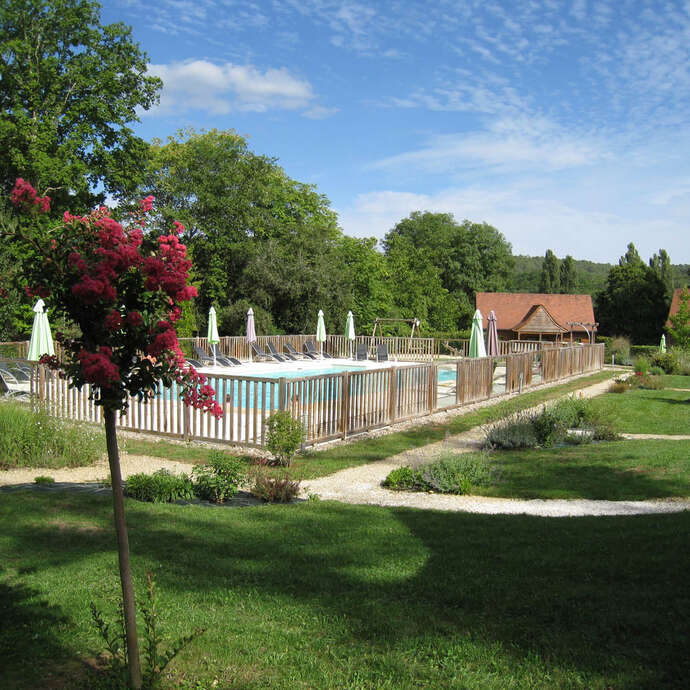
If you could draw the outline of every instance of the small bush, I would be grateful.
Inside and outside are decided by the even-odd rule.
[[[661,377],[657,376],[649,375],[639,377],[635,377],[637,380],[638,387],[642,389],[655,390],[661,390],[665,387]]]
[[[261,472],[257,472],[254,476],[253,485],[250,492],[257,497],[269,503],[288,503],[298,496],[299,493],[300,481],[292,479],[286,473],[281,477],[271,477]]]
[[[526,413],[521,413],[513,417],[501,421],[489,428],[487,432],[484,447],[489,448],[506,449],[533,448],[538,445],[538,440],[532,422],[532,417]]]
[[[615,357],[615,362],[622,364],[628,362],[630,358],[631,346],[630,340],[628,338],[621,336],[617,336],[612,338],[609,344],[610,353]]]
[[[288,411],[278,411],[267,419],[266,447],[273,455],[277,464],[283,466],[289,466],[295,454],[303,442],[305,436],[303,428],[300,422],[292,417]]]
[[[645,357],[637,357],[634,362],[634,370],[636,374],[640,374],[644,375],[649,373],[650,365],[650,360]]]
[[[417,473],[411,468],[407,466],[403,466],[395,469],[390,472],[382,483],[383,487],[399,490],[411,490],[415,488],[421,488]]]
[[[679,366],[679,356],[678,351],[670,350],[664,353],[656,352],[650,359],[653,368],[661,368],[665,374],[675,374]]]
[[[55,479],[50,476],[38,476],[34,478],[34,482],[38,485],[49,485],[55,483]]]
[[[651,366],[650,369],[650,375],[655,376],[659,376],[664,375],[665,372],[663,368],[659,366]]]
[[[238,493],[239,486],[246,478],[246,467],[242,460],[227,455],[221,451],[213,451],[210,456],[206,465],[195,465],[193,469],[194,487],[194,493],[201,499],[221,504]]]
[[[151,474],[140,473],[132,475],[126,480],[125,491],[128,496],[143,501],[156,503],[173,502],[180,500],[189,500],[194,497],[191,479],[185,474],[177,476],[165,469],[161,469]]]
[[[615,380],[610,386],[608,390],[609,393],[613,393],[620,394],[624,393],[628,391],[630,387],[625,381]]]

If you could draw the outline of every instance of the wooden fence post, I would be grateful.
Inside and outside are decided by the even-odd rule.
[[[397,388],[398,368],[393,366],[390,370],[389,393],[389,408],[388,415],[390,424],[394,423],[396,417],[397,401]]]
[[[349,429],[350,395],[350,372],[345,370],[342,382],[343,387],[341,397],[341,438],[344,439],[347,437],[347,433]]]
[[[278,380],[278,409],[282,411],[287,410],[287,381],[285,377],[280,377]]]
[[[432,363],[429,367],[428,393],[427,406],[429,413],[433,412],[436,406],[436,393],[437,371],[437,365]]]

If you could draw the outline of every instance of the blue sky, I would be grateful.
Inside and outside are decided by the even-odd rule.
[[[690,263],[690,0],[519,0],[448,0],[371,2],[318,0],[155,0],[103,0],[102,21],[127,23],[165,84],[159,108],[144,114],[136,132],[145,138],[164,138],[183,127],[233,129],[246,136],[253,151],[275,157],[291,178],[315,184],[330,200],[347,235],[381,237],[413,210],[452,212],[458,220],[485,221],[501,230],[518,254],[543,255],[548,247],[560,255],[614,263],[632,240],[644,258],[665,247],[674,263]]]

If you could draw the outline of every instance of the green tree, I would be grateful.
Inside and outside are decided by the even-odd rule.
[[[629,243],[627,247],[626,253],[619,259],[619,266],[630,265],[637,265],[643,263],[641,258],[638,252],[633,243]]]
[[[600,324],[600,332],[604,335],[615,335],[628,336],[635,344],[648,344],[659,342],[667,312],[664,285],[653,269],[642,262],[631,244],[626,255],[619,264],[610,270],[605,288],[597,295],[597,318]]]
[[[667,330],[674,344],[685,349],[690,348],[690,289],[686,288],[680,291],[678,311],[669,318],[671,325]]]
[[[650,259],[649,264],[663,283],[665,284],[667,301],[669,304],[673,293],[673,271],[670,258],[666,250],[660,249],[658,254],[655,253]]]
[[[563,294],[572,294],[576,292],[577,277],[574,259],[571,255],[567,255],[560,265],[560,292]]]
[[[101,25],[100,6],[91,0],[5,0],[0,6],[0,181],[7,195],[18,176],[29,180],[42,192],[50,191],[53,211],[62,211],[69,207],[92,207],[108,193],[118,196],[134,188],[148,147],[144,141],[134,135],[129,125],[138,120],[137,108],[148,109],[157,102],[161,81],[146,74],[147,56],[132,39],[130,28],[122,24]]]
[[[439,295],[439,301],[431,311],[437,313],[436,322],[451,324],[442,330],[452,331],[467,326],[474,310],[474,294],[479,291],[496,291],[506,289],[512,272],[513,262],[511,246],[500,232],[486,223],[473,223],[467,220],[457,223],[451,214],[424,212],[417,211],[399,222],[386,236],[383,243],[384,252],[393,265],[400,260],[398,255],[404,254],[417,255],[408,259],[408,263],[414,264],[423,275],[436,273],[441,286],[451,297],[451,302]],[[407,279],[417,283],[418,278],[391,268],[391,274],[396,276],[396,301]],[[443,316],[439,311],[443,305],[450,305],[452,300],[456,303]],[[421,268],[422,264],[434,268],[432,272]]]
[[[548,294],[560,292],[560,262],[552,250],[548,249],[545,254],[544,261],[542,265],[540,280],[539,292]]]

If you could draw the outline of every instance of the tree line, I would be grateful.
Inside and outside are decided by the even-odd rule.
[[[114,216],[127,219],[141,197],[155,196],[154,214],[145,231],[157,234],[167,230],[175,218],[186,226],[181,238],[194,262],[193,280],[200,296],[184,312],[177,328],[182,336],[204,331],[208,308],[215,305],[222,334],[242,334],[248,306],[254,309],[258,331],[264,333],[313,332],[319,308],[324,310],[330,332],[343,332],[347,310],[354,311],[359,332],[369,331],[377,317],[419,318],[423,335],[459,335],[469,327],[477,291],[595,292],[601,331],[624,334],[641,327],[643,302],[660,313],[669,296],[670,257],[663,249],[647,265],[631,253],[621,265],[609,268],[605,279],[584,284],[589,264],[567,256],[561,261],[549,249],[539,265],[529,257],[513,257],[511,245],[499,230],[486,223],[455,219],[451,214],[416,211],[393,226],[379,245],[375,238],[353,238],[345,235],[327,198],[314,186],[291,179],[274,158],[254,153],[234,130],[180,131],[164,140],[144,141],[131,130],[139,112],[157,104],[162,82],[146,74],[147,56],[133,40],[129,28],[121,24],[101,25],[98,4],[89,0],[11,0],[0,7],[0,182],[5,200],[18,176],[27,179],[43,194],[50,195],[56,220],[66,211],[100,205],[107,197],[115,201]],[[0,271],[3,291],[0,303],[0,340],[25,339],[32,322],[31,300],[24,294],[20,250],[7,241],[0,243]],[[661,332],[660,317],[645,322],[640,332],[647,338]],[[9,215],[0,208],[0,233],[8,230]],[[645,299],[632,305],[625,302],[630,293]]]

